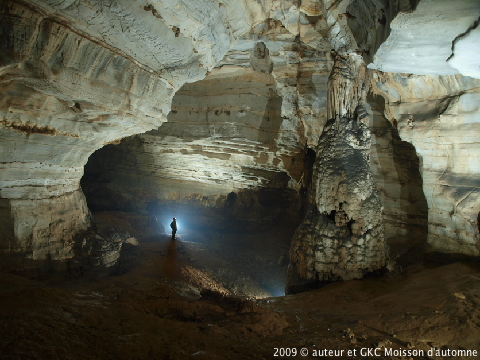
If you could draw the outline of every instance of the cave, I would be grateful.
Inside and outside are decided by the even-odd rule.
[[[179,1],[7,0],[0,2],[0,115],[0,282],[0,359],[241,359],[300,358],[470,359],[480,352],[480,178],[478,136],[480,117],[480,3],[476,0],[303,0]],[[174,239],[169,225],[175,217],[178,229]]]

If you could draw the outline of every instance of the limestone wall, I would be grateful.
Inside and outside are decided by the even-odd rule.
[[[414,146],[420,161],[420,171],[423,181],[423,190],[428,208],[428,242],[431,250],[472,255],[479,255],[479,234],[478,230],[479,196],[478,169],[479,152],[476,134],[480,117],[478,102],[479,96],[479,80],[458,76],[419,76],[376,73],[374,78],[375,84],[375,92],[385,98],[385,115],[397,130],[400,137]]]
[[[52,0],[19,0],[0,3],[0,252],[24,254],[33,259],[59,259],[71,257],[73,235],[90,224],[89,210],[79,185],[88,157],[100,148],[105,157],[94,155],[86,183],[100,181],[105,197],[97,189],[94,197],[98,207],[109,201],[140,210],[151,200],[196,200],[213,206],[232,192],[263,188],[285,189],[311,194],[312,212],[298,231],[312,235],[304,244],[299,234],[292,248],[293,263],[302,264],[298,273],[305,278],[322,278],[330,271],[343,278],[359,277],[362,269],[372,270],[381,266],[386,256],[379,214],[383,214],[386,239],[396,255],[428,244],[431,250],[479,255],[478,142],[477,143],[479,81],[458,75],[415,76],[380,72],[389,71],[444,74],[463,73],[474,76],[475,61],[465,61],[465,50],[477,46],[479,5],[474,0],[448,1],[365,0],[239,1],[156,0],[144,5],[134,1]],[[322,265],[321,237],[330,231],[327,242],[335,237],[354,242],[369,235],[367,265],[351,247],[344,253],[343,270]],[[337,62],[336,84],[326,86],[335,58]],[[440,19],[449,23],[445,34],[436,33]],[[359,61],[354,67],[339,64],[339,58]],[[318,153],[312,182],[311,170],[313,148]],[[363,71],[374,55],[375,70]],[[337,253],[343,244],[325,247]],[[355,163],[349,171],[345,164],[351,160]],[[370,85],[373,96],[365,100]],[[423,31],[423,23],[435,17]],[[334,264],[334,257],[324,264]]]
[[[370,126],[372,136],[371,159],[370,165],[382,203],[384,224],[386,241],[390,249],[390,256],[399,260],[403,265],[422,257],[427,240],[428,226],[428,208],[423,189],[423,181],[420,171],[420,160],[415,148],[412,144],[401,139],[396,128],[385,117],[385,102],[382,96],[371,96],[367,99],[371,109]]]
[[[0,100],[0,196],[3,200],[2,214],[10,225],[1,230],[1,252],[30,251],[39,259],[51,252],[54,257],[68,257],[68,246],[59,251],[56,244],[69,241],[75,232],[86,228],[89,223],[88,209],[78,185],[89,155],[107,143],[158,127],[166,120],[173,95],[185,82],[202,78],[223,56],[239,35],[249,30],[253,23],[264,15],[254,1],[252,9],[246,2],[172,1],[157,1],[149,5],[125,0],[112,2],[82,1],[5,1],[0,4],[1,26],[0,76],[2,96]]]

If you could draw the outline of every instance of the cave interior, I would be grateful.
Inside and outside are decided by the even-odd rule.
[[[0,2],[0,293],[0,359],[240,359],[301,358],[470,359],[480,352],[480,150],[478,139],[480,128],[480,3],[476,0],[240,0],[235,2],[214,0],[104,0],[6,0]],[[178,229],[174,240],[170,226],[175,217]]]

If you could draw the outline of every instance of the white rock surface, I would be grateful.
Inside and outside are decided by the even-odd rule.
[[[480,3],[476,0],[422,0],[414,12],[399,14],[391,23],[391,33],[387,40],[382,44],[376,53],[370,68],[380,70],[384,72],[405,73],[420,75],[450,75],[459,74],[479,78],[480,59],[478,49],[480,38],[478,28],[478,22],[480,18]]]

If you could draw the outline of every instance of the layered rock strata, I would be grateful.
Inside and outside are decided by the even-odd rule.
[[[5,1],[0,4],[1,24],[0,76],[2,97],[0,101],[0,188],[2,228],[0,232],[0,251],[23,253],[31,259],[63,259],[73,256],[73,235],[89,225],[88,209],[78,184],[89,155],[107,143],[155,128],[165,121],[173,95],[185,82],[202,78],[222,57],[239,36],[249,30],[252,24],[265,14],[256,2],[245,2],[177,1],[156,1],[151,4],[141,4],[125,0],[112,2],[78,1],[40,1]]]
[[[287,132],[292,133],[292,137],[296,136],[295,129],[281,129],[282,120],[280,115],[282,99],[276,92],[274,80],[271,75],[243,68],[226,69],[222,68],[201,81],[186,85],[175,95],[169,121],[157,129],[132,138],[125,139],[118,145],[110,145],[92,159],[98,163],[87,168],[87,175],[91,172],[111,172],[109,187],[121,193],[135,192],[139,194],[150,193],[154,198],[163,199],[175,198],[179,200],[194,194],[201,196],[226,195],[235,190],[260,187],[289,187],[288,180],[299,181],[303,170],[302,144],[292,142],[288,148],[280,148],[275,141]],[[105,159],[117,159],[113,163]]]
[[[461,76],[418,76],[399,74],[387,74],[376,72],[373,79],[373,92],[381,96],[385,101],[385,116],[396,130],[401,138],[414,146],[420,162],[419,170],[423,180],[423,190],[428,208],[428,243],[430,251],[457,253],[475,256],[480,255],[479,220],[480,186],[478,175],[479,152],[477,134],[480,117],[479,101],[480,97],[480,84],[478,80]]]
[[[427,240],[428,226],[428,206],[423,190],[423,181],[420,171],[420,160],[413,145],[401,139],[397,129],[385,116],[385,102],[382,96],[370,96],[367,101],[371,108],[371,115],[370,126],[372,137],[371,156],[370,166],[382,202],[385,233],[386,241],[390,249],[390,256],[397,259],[403,265],[422,257]]]
[[[337,54],[328,85],[328,115],[331,120],[327,124],[320,138],[313,173],[311,205],[306,217],[295,234],[290,251],[290,265],[286,292],[294,292],[300,285],[310,282],[342,279],[346,280],[363,277],[365,273],[379,269],[385,265],[387,254],[383,224],[381,203],[370,168],[370,154],[371,138],[368,126],[369,118],[365,108],[368,83],[365,66],[361,56],[357,55],[342,56]]]
[[[82,184],[91,211],[114,210],[148,212],[162,218],[168,218],[168,212],[181,213],[196,228],[213,224],[218,229],[223,229],[225,217],[242,221],[249,221],[258,228],[261,222],[287,217],[298,224],[299,209],[297,188],[306,184],[304,169],[312,165],[304,149],[305,144],[299,141],[298,128],[282,128],[281,98],[276,92],[275,81],[271,75],[245,67],[231,65],[216,69],[205,79],[185,86],[175,95],[168,121],[156,130],[122,140],[118,145],[108,145],[92,154],[85,168]]]
[[[115,193],[119,196],[108,196],[115,202],[128,196],[139,210],[148,201],[172,201],[202,203],[206,206],[216,206],[217,199],[225,199],[228,194],[249,189],[253,190],[261,188],[298,190],[307,186],[311,177],[304,172],[309,166],[308,146],[316,146],[326,118],[326,83],[332,62],[325,50],[309,48],[298,41],[298,23],[303,28],[315,28],[291,2],[285,2],[282,9],[271,9],[270,14],[273,18],[257,25],[237,42],[204,80],[184,85],[173,98],[172,109],[167,122],[157,129],[135,137],[122,140],[120,145],[106,147],[93,155],[83,182],[90,204],[97,209],[105,209],[107,205],[103,195]],[[115,162],[109,162],[106,158],[116,158]],[[112,179],[107,183],[100,179]]]

